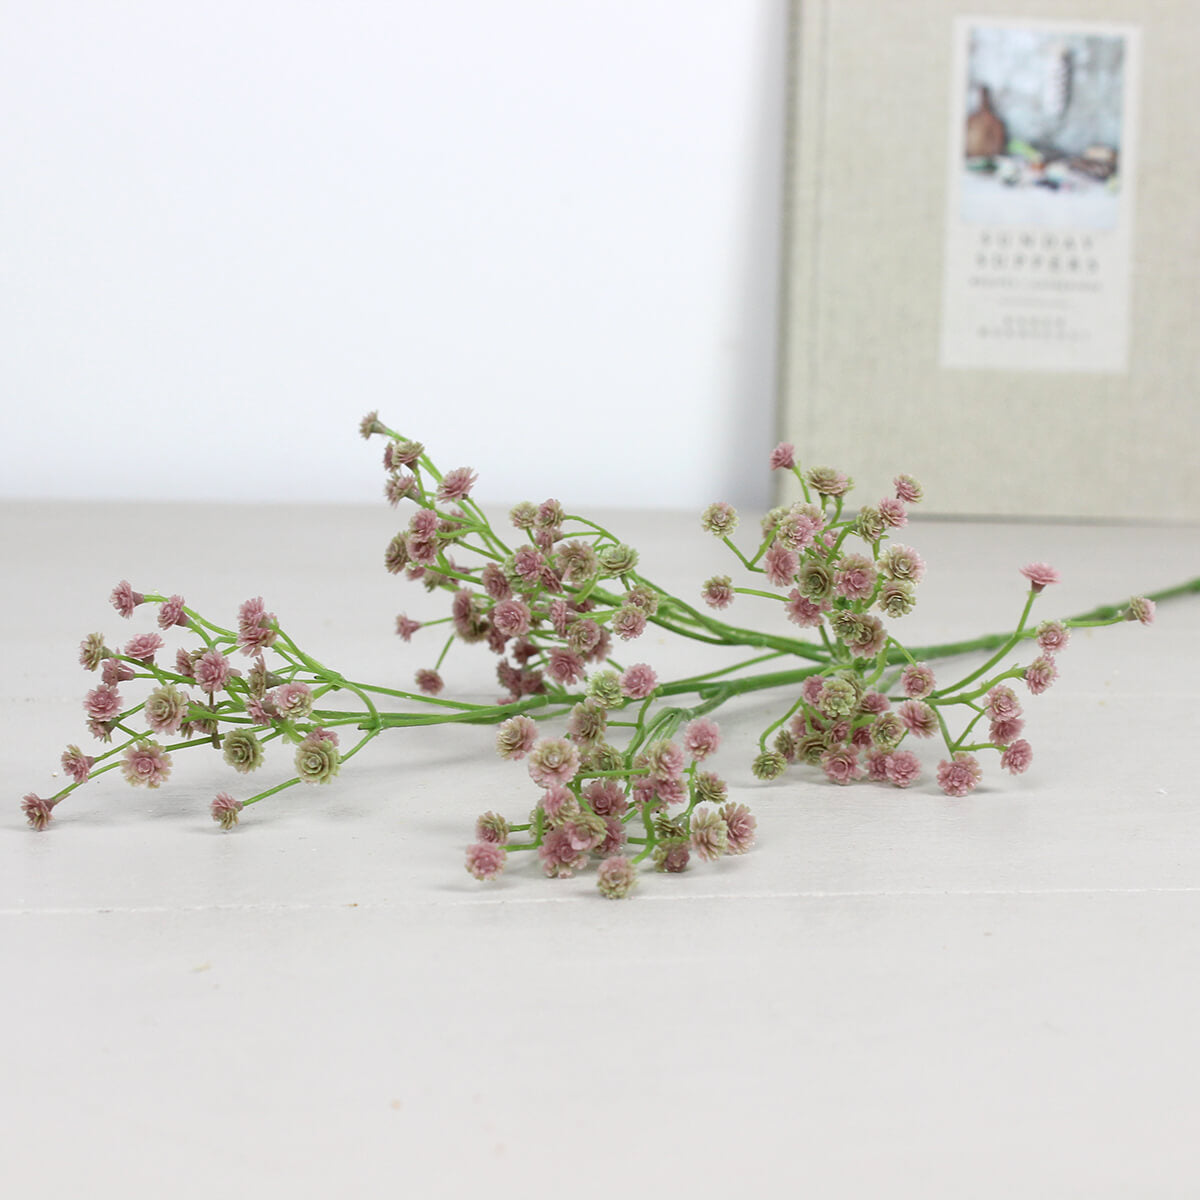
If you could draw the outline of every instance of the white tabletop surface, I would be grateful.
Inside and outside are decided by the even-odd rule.
[[[947,799],[928,780],[906,792],[863,785],[841,789],[799,769],[766,786],[748,772],[754,734],[784,700],[759,694],[731,709],[717,766],[760,820],[755,851],[677,876],[646,874],[629,902],[604,902],[589,877],[549,882],[528,862],[487,886],[467,876],[461,858],[479,811],[528,812],[532,788],[521,766],[498,761],[488,729],[398,730],[379,738],[327,788],[296,788],[247,811],[238,830],[223,835],[207,808],[233,775],[213,753],[179,752],[172,781],[158,792],[130,789],[113,772],[70,796],[44,835],[26,828],[18,807],[25,791],[52,794],[62,747],[85,740],[80,699],[94,681],[75,661],[79,639],[94,630],[124,638],[151,622],[121,622],[106,601],[116,580],[177,593],[217,621],[259,593],[306,650],[349,675],[402,686],[436,655],[391,633],[397,611],[429,612],[426,593],[384,573],[381,553],[398,520],[387,508],[11,505],[0,507],[6,683],[0,764],[8,800],[0,818],[0,1178],[5,1196],[643,1196],[1192,1197],[1200,1195],[1200,792],[1196,779],[1200,596],[1161,606],[1156,624],[1077,632],[1052,690],[1026,704],[1035,764],[1018,780],[995,770],[968,799]],[[1038,601],[1040,617],[1061,616],[1200,574],[1200,528],[925,522],[904,532],[931,564],[919,607],[897,631],[918,645],[1011,626],[1024,598],[1021,563],[1047,559],[1064,577]],[[611,520],[641,550],[644,572],[693,596],[706,575],[733,567],[688,514],[624,513]],[[450,690],[475,700],[495,695],[486,650],[461,646],[444,670]],[[667,675],[711,659],[651,632],[637,652]],[[779,614],[740,601],[730,616],[769,622]]]

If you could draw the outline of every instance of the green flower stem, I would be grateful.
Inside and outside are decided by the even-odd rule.
[[[765,752],[767,738],[793,716],[800,707],[807,707],[802,693],[785,713],[763,731],[759,738],[759,748]]]
[[[455,640],[455,635],[451,635],[447,640],[442,649],[437,659],[433,669],[437,672],[441,667]]]
[[[315,674],[329,681],[336,687],[344,687],[358,695],[370,713],[373,720],[378,720],[379,714],[373,702],[368,694],[347,681],[338,673],[329,669],[303,652],[283,629],[279,627],[278,635],[299,659]]]
[[[264,791],[244,801],[243,802],[243,808],[294,786],[302,782],[298,776],[290,779]]]
[[[356,754],[375,737],[381,732],[381,728],[377,725],[369,729],[353,748],[340,757],[340,762],[343,764]]]
[[[721,540],[735,555],[741,562],[746,569],[758,573],[763,573],[762,569],[752,565],[752,562],[746,558],[737,546],[728,535],[722,535]]]
[[[729,666],[717,669],[700,675],[690,676],[680,680],[674,681],[675,686],[682,686],[690,684],[701,684],[718,677],[768,661],[772,661],[783,656],[787,652],[781,651],[773,651],[766,654]]]
[[[1020,641],[1035,599],[1038,594],[1031,586],[1018,625],[1014,631],[993,656],[977,669],[949,687],[937,690],[933,693],[933,697],[941,697],[959,690],[990,670]]]
[[[983,711],[979,710],[963,730],[953,746],[952,750],[956,751],[965,749],[969,750],[979,747],[964,747],[963,744],[971,731],[983,715]]]
[[[733,592],[737,594],[752,595],[784,603],[786,602],[787,597],[774,593],[751,588],[739,587],[733,587]]]
[[[442,709],[448,708],[465,711],[491,709],[493,705],[481,705],[459,700],[446,699],[370,684],[342,680],[350,690],[368,692],[378,695],[419,703]]]

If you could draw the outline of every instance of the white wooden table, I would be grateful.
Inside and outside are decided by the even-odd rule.
[[[0,818],[0,1176],[6,1196],[266,1196],[665,1195],[1005,1197],[1192,1197],[1200,1194],[1200,786],[1196,781],[1200,598],[1162,606],[1156,624],[1076,633],[1053,689],[1026,704],[1034,767],[1015,781],[989,764],[984,786],[964,801],[941,796],[928,778],[912,791],[831,785],[810,771],[761,786],[747,769],[754,735],[781,698],[748,697],[727,720],[718,767],[760,819],[756,851],[678,876],[646,875],[630,902],[603,902],[588,876],[559,883],[519,864],[497,885],[479,885],[463,871],[462,852],[479,811],[527,812],[532,796],[523,770],[495,759],[489,730],[395,731],[356,758],[330,788],[296,788],[247,812],[237,832],[221,834],[206,808],[232,775],[214,754],[179,754],[171,783],[158,792],[130,789],[113,773],[74,794],[41,836],[23,824],[21,794],[56,790],[50,775],[66,742],[86,740],[79,700],[93,681],[74,661],[83,634],[135,632],[106,603],[115,581],[179,592],[215,619],[258,593],[311,653],[348,673],[403,686],[430,657],[391,634],[396,611],[420,611],[426,595],[384,574],[380,559],[396,520],[386,509],[11,505],[0,508],[4,574],[3,814]],[[917,644],[1010,626],[1023,600],[1020,564],[1045,558],[1065,577],[1038,602],[1040,616],[1061,616],[1200,573],[1198,528],[914,522],[905,534],[931,564],[920,605],[903,630]],[[611,518],[641,550],[647,574],[693,594],[707,574],[732,567],[690,514],[625,514]],[[487,652],[464,648],[446,667],[449,688],[477,698],[493,695]],[[667,672],[693,668],[698,653],[649,634],[638,653]]]

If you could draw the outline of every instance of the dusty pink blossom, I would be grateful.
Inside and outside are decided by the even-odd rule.
[[[763,564],[767,580],[772,586],[783,588],[788,586],[793,582],[799,567],[799,560],[796,553],[776,542],[769,547],[763,558]]]
[[[1032,749],[1029,743],[1023,739],[1018,739],[1010,744],[1002,754],[1000,762],[1001,766],[1014,775],[1022,773],[1027,770],[1032,760]]]
[[[599,847],[608,837],[608,825],[602,818],[584,811],[574,804],[562,824],[562,828],[572,848],[580,852],[589,852]]]
[[[883,650],[888,638],[887,631],[878,617],[872,614],[857,614],[845,609],[836,614],[834,627],[838,636],[856,658],[874,658]],[[845,623],[839,628],[836,622],[837,617],[846,618]]]
[[[501,758],[524,758],[532,748],[538,737],[538,723],[527,716],[511,716],[496,730],[496,750]]]
[[[865,765],[866,778],[872,782],[887,782],[887,767],[891,757],[891,753],[886,751],[876,749],[867,751]]]
[[[1012,688],[1001,684],[990,689],[985,698],[984,710],[989,719],[994,721],[1011,719],[1021,716],[1022,708],[1019,698]]]
[[[53,816],[52,811],[56,801],[45,799],[33,793],[23,796],[22,811],[30,827],[38,831],[45,831]]]
[[[153,690],[147,698],[143,711],[143,715],[149,728],[156,733],[164,735],[172,735],[178,732],[184,722],[190,707],[189,697],[180,691],[172,684],[167,684]]]
[[[561,784],[554,784],[546,789],[539,802],[547,821],[557,824],[577,808],[575,797],[569,789]]]
[[[620,607],[612,618],[612,632],[623,640],[627,641],[637,638],[644,632],[647,622],[645,614],[638,608],[632,605],[625,604]]]
[[[919,503],[923,496],[923,490],[921,486],[912,476],[905,474],[896,476],[893,482],[897,498],[909,504]]]
[[[906,788],[916,781],[920,774],[920,764],[918,758],[912,751],[898,750],[888,756],[886,767],[886,775],[889,782],[898,787]]]
[[[80,644],[79,663],[89,671],[95,671],[111,652],[105,647],[103,635],[96,633],[88,635]]]
[[[540,739],[530,752],[528,768],[530,775],[536,783],[546,787],[570,782],[578,772],[580,765],[579,753],[575,746],[564,739]]]
[[[791,469],[795,468],[795,450],[793,444],[786,442],[780,442],[771,453],[769,460],[770,470]]]
[[[926,569],[925,561],[919,553],[911,547],[901,544],[896,544],[890,546],[879,555],[878,569],[887,579],[918,584],[924,576]]]
[[[128,641],[124,651],[125,656],[145,663],[151,662],[155,654],[163,645],[162,638],[156,633],[151,632],[138,635]]]
[[[820,517],[801,512],[791,511],[781,518],[775,530],[776,541],[793,551],[801,551],[812,545],[817,534],[822,526]]]
[[[669,740],[659,740],[650,744],[645,752],[644,761],[655,781],[662,781],[681,777],[686,766],[687,759],[683,750],[677,743]]]
[[[510,830],[507,820],[502,816],[489,810],[476,820],[475,833],[478,841],[502,844],[507,841]]]
[[[696,761],[702,761],[718,749],[721,738],[719,726],[711,718],[701,717],[688,723],[683,732],[683,743],[688,754]]]
[[[108,721],[116,719],[120,715],[122,703],[119,693],[114,686],[102,684],[95,689],[87,693],[84,703],[84,709],[89,718],[98,721]]]
[[[698,857],[706,861],[714,861],[725,854],[728,848],[728,831],[724,821],[719,812],[704,807],[695,809],[691,816],[691,844]]]
[[[850,601],[868,599],[873,593],[878,576],[872,560],[858,554],[846,554],[838,561],[834,576],[835,591]]]
[[[482,612],[483,598],[468,589],[462,588],[455,593],[451,607],[452,619],[456,633],[464,642],[473,643],[481,641],[487,636],[488,628],[487,621]]]
[[[830,781],[840,785],[846,785],[862,776],[862,768],[858,761],[858,748],[841,746],[832,748],[821,755],[821,765]]]
[[[410,517],[409,528],[409,533],[412,538],[419,541],[427,541],[435,539],[439,529],[439,515],[431,508],[420,508]]]
[[[605,827],[605,833],[603,838],[594,848],[595,853],[605,857],[618,853],[626,843],[627,834],[624,823],[620,817],[612,814],[602,817]]]
[[[110,686],[115,686],[122,682],[132,679],[135,675],[134,666],[117,658],[113,657],[104,660],[101,670],[102,682]]]
[[[206,692],[212,694],[224,688],[232,673],[226,656],[216,649],[211,649],[206,651],[195,660],[192,670],[193,677],[198,685]]]
[[[1130,600],[1125,616],[1125,620],[1135,620],[1147,625],[1153,623],[1155,617],[1156,607],[1155,601],[1147,597],[1137,595]]]
[[[915,736],[922,738],[932,737],[938,730],[937,718],[933,709],[922,701],[914,700],[906,700],[897,707],[896,713],[907,730]]]
[[[417,500],[418,484],[414,475],[406,472],[398,472],[390,475],[385,483],[384,490],[385,497],[391,506],[395,507],[403,500],[410,497]]]
[[[690,859],[690,849],[687,841],[673,841],[659,844],[655,849],[653,856],[656,870],[669,873],[680,873],[687,869]]]
[[[392,454],[390,466],[395,467],[405,466],[410,467],[416,464],[425,451],[424,445],[418,441],[407,439],[393,440],[391,447]]]
[[[480,582],[488,596],[497,601],[509,599],[512,595],[511,584],[501,568],[496,563],[490,562],[485,565],[480,574]]]
[[[564,828],[560,827],[549,831],[538,850],[544,870],[548,877],[569,878],[587,864],[590,851],[576,848],[571,836]]]
[[[660,801],[668,806],[686,803],[688,799],[687,781],[681,777],[675,777],[665,778],[657,777],[652,779],[654,791]]]
[[[877,507],[887,525],[892,528],[903,528],[908,522],[908,516],[904,505],[900,499],[886,498],[878,503]]]
[[[701,528],[717,537],[729,537],[736,529],[738,522],[738,516],[736,510],[729,503],[718,501],[709,505],[701,514]]]
[[[585,677],[586,671],[583,661],[577,653],[565,647],[552,647],[547,657],[546,672],[559,686],[568,686],[578,682]]]
[[[636,663],[627,668],[621,677],[620,682],[622,693],[629,698],[637,700],[644,699],[653,693],[657,685],[657,676],[655,672],[647,663]]]
[[[177,674],[189,679],[193,678],[194,663],[193,654],[183,648],[179,648],[176,653],[176,662],[175,669]]]
[[[275,643],[277,632],[272,625],[277,619],[274,613],[267,613],[262,597],[256,597],[246,601],[240,606],[238,644],[243,654],[248,655],[258,653]]]
[[[788,596],[785,606],[785,614],[789,620],[802,627],[817,627],[823,623],[824,615],[828,610],[828,606],[817,604],[801,594],[798,589],[792,589]]]
[[[513,570],[517,576],[527,584],[536,584],[541,579],[543,571],[547,564],[543,555],[536,547],[529,545],[523,545],[514,553],[512,562]]]
[[[399,574],[409,563],[409,557],[406,536],[402,533],[398,533],[389,541],[384,554],[384,564],[387,571],[392,574]]]
[[[866,749],[875,745],[875,741],[872,735],[872,730],[870,726],[860,726],[852,731],[850,737],[851,744],[861,749]]]
[[[923,699],[929,696],[934,689],[935,681],[933,670],[926,663],[919,663],[906,666],[901,674],[900,683],[901,688],[905,695],[912,699]]]
[[[127,748],[122,757],[121,768],[122,774],[131,785],[158,788],[168,777],[171,770],[171,757],[158,743],[151,741],[135,742]]]
[[[459,467],[447,472],[437,490],[437,495],[440,500],[447,501],[456,501],[468,497],[478,478],[477,474],[469,467]]]
[[[602,816],[620,816],[628,810],[628,803],[624,790],[614,778],[589,780],[582,789],[582,795],[596,814]]]
[[[566,639],[569,646],[582,657],[589,656],[601,640],[603,633],[601,626],[594,620],[590,618],[576,619],[568,628]]]
[[[64,771],[72,777],[74,783],[79,784],[86,781],[95,762],[94,757],[84,754],[78,746],[73,744],[68,746],[61,756],[61,764]]]
[[[604,859],[597,870],[597,888],[604,897],[613,900],[625,898],[635,888],[637,881],[636,871],[630,859],[624,856],[613,855]]]
[[[1035,695],[1044,693],[1058,676],[1058,669],[1055,661],[1052,657],[1044,656],[1039,656],[1025,669],[1024,678],[1030,692]]]
[[[299,720],[308,716],[312,711],[314,700],[313,692],[309,686],[299,680],[292,680],[281,685],[273,690],[271,697],[274,708],[280,717],[290,720]]]
[[[494,628],[506,637],[519,637],[529,632],[531,625],[531,613],[527,604],[518,599],[506,599],[496,603],[490,611],[489,616]]]
[[[807,473],[807,482],[820,494],[831,497],[843,495],[851,489],[853,482],[845,473],[829,467],[813,467]]]
[[[819,675],[811,675],[805,679],[801,686],[801,693],[806,702],[815,707],[819,707],[824,693],[825,679]]]
[[[157,622],[160,628],[165,631],[175,626],[185,626],[189,623],[185,610],[185,603],[182,596],[175,594],[162,603],[157,614]]]
[[[1045,587],[1060,582],[1060,574],[1056,569],[1044,562],[1032,562],[1020,568],[1020,573],[1030,581],[1032,589],[1035,593],[1040,593]]]
[[[859,702],[859,707],[862,712],[874,715],[878,715],[890,709],[890,701],[886,696],[876,690],[869,690],[864,693]]]
[[[565,637],[573,616],[570,606],[566,600],[560,598],[552,601],[549,606],[548,612],[551,624],[555,631],[560,636]]]
[[[1025,721],[1020,717],[1010,717],[991,721],[989,731],[989,741],[1005,747],[1016,739],[1024,728]]]
[[[476,879],[482,881],[494,880],[501,874],[506,863],[507,853],[501,845],[493,842],[479,842],[468,847],[466,853],[466,869]]]
[[[110,596],[110,602],[122,617],[129,618],[136,607],[144,602],[144,595],[133,590],[128,581],[122,580],[113,590]]]
[[[239,815],[244,807],[244,803],[225,792],[219,792],[212,802],[210,809],[212,818],[224,830],[230,830],[239,822]]]
[[[417,671],[414,677],[416,685],[421,692],[433,696],[440,694],[444,687],[444,681],[436,670],[425,668]]]
[[[725,822],[728,835],[727,853],[734,855],[745,854],[754,844],[756,833],[756,819],[746,805],[730,802],[721,807],[720,814]]]
[[[1043,622],[1037,629],[1036,639],[1039,647],[1046,655],[1054,655],[1066,647],[1069,641],[1070,633],[1067,627],[1060,621],[1053,620]]]
[[[405,642],[409,642],[413,634],[417,632],[422,626],[421,622],[411,619],[406,614],[402,613],[397,615],[395,628],[396,634],[402,638]]]
[[[965,796],[976,787],[980,780],[982,773],[978,763],[973,755],[963,751],[955,752],[951,761],[944,760],[939,763],[937,770],[937,782],[942,791],[951,796],[959,798]]]
[[[421,569],[432,566],[436,563],[438,555],[438,545],[435,537],[420,537],[410,532],[404,539],[404,553],[406,557],[415,567],[409,567],[407,574],[410,579],[422,577],[413,573],[414,569]]]
[[[729,607],[734,598],[731,576],[714,576],[707,580],[703,586],[701,594],[706,604],[715,609],[722,610]]]

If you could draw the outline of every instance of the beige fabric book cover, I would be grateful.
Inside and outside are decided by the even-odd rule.
[[[1200,5],[1184,0],[1147,5],[1085,0],[964,4],[948,0],[800,0],[794,7],[787,249],[781,371],[780,433],[806,464],[839,466],[856,477],[864,503],[902,470],[922,480],[930,512],[982,515],[1200,519]]]

